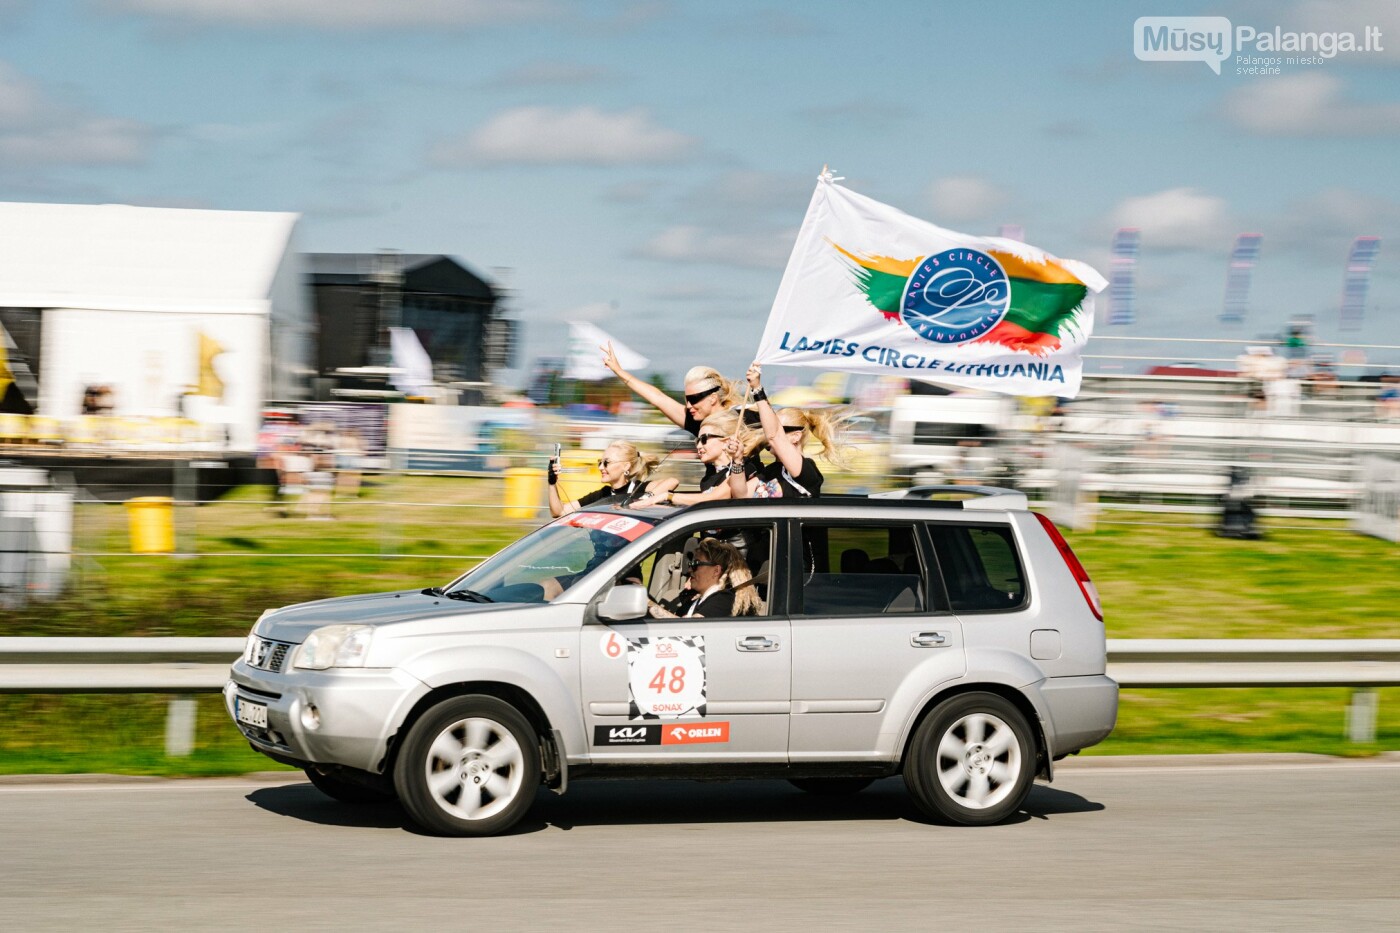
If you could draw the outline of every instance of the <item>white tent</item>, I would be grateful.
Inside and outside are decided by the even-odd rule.
[[[79,414],[85,385],[111,386],[118,415],[145,417],[184,413],[209,424],[221,425],[235,449],[252,450],[262,407],[269,400],[304,398],[312,357],[314,322],[300,256],[293,245],[297,214],[87,205],[0,202],[0,307],[40,309],[42,317],[38,407],[40,414],[62,419]],[[180,399],[201,384],[206,394]]]

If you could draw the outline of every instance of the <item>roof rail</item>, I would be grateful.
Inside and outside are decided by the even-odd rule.
[[[971,485],[924,485],[886,492],[870,494],[871,499],[912,499],[927,500],[959,498],[964,510],[1028,510],[1028,500],[1024,493],[1009,488]]]

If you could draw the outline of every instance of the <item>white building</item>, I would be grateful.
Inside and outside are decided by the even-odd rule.
[[[116,417],[157,418],[183,414],[228,440],[230,450],[254,450],[261,410],[268,401],[305,399],[313,355],[314,323],[306,281],[294,240],[298,214],[92,205],[0,203],[0,319],[28,336],[14,341],[37,373],[37,415],[62,420],[80,416],[87,386],[109,385]]]

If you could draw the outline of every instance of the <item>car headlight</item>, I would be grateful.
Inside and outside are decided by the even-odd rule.
[[[293,668],[320,670],[336,667],[363,667],[369,650],[373,628],[365,625],[336,624],[322,627],[313,631],[297,650],[293,664]]]
[[[245,641],[245,646],[243,654],[243,660],[250,665],[253,661],[255,645],[261,638],[256,634],[258,626],[261,622],[272,610],[269,609],[262,612],[252,627]]]

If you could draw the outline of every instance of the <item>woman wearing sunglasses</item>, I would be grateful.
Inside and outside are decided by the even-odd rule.
[[[709,416],[737,405],[740,401],[739,392],[735,385],[711,368],[702,366],[693,367],[687,372],[684,382],[684,403],[668,396],[658,388],[624,370],[614,354],[611,343],[602,346],[605,366],[617,375],[629,389],[654,406],[668,419],[691,434],[698,436],[702,422]]]
[[[667,606],[654,602],[650,603],[650,615],[655,618],[687,618],[698,617],[717,618],[752,615],[759,611],[761,603],[748,566],[736,548],[714,538],[703,538],[687,563],[688,584],[676,601]]]
[[[668,493],[678,484],[676,479],[668,478],[648,483],[647,478],[660,462],[655,457],[644,457],[634,445],[618,440],[607,447],[597,465],[604,484],[600,488],[582,496],[576,502],[563,500],[559,493],[557,484],[559,467],[556,461],[550,460],[548,476],[549,504],[551,515],[556,518],[597,502],[605,500],[642,504]]]
[[[763,465],[756,474],[746,471],[742,465],[729,467],[729,484],[734,498],[765,497],[809,498],[819,496],[824,477],[813,459],[803,454],[809,440],[820,444],[821,455],[829,461],[838,460],[838,444],[833,417],[825,411],[786,407],[780,412],[774,410],[761,385],[761,367],[755,362],[747,371],[747,379],[768,446],[776,458],[774,462]],[[737,445],[731,443],[727,446],[732,457]]]
[[[763,440],[758,433],[748,428],[740,429],[739,413],[731,410],[724,410],[711,415],[702,421],[696,441],[697,458],[705,467],[705,472],[700,481],[698,492],[668,492],[638,502],[639,506],[666,504],[688,506],[703,502],[727,499],[732,497],[727,474],[732,459],[725,443],[739,433],[738,444],[748,457],[753,457]],[[750,469],[755,470],[759,467],[755,460]]]

